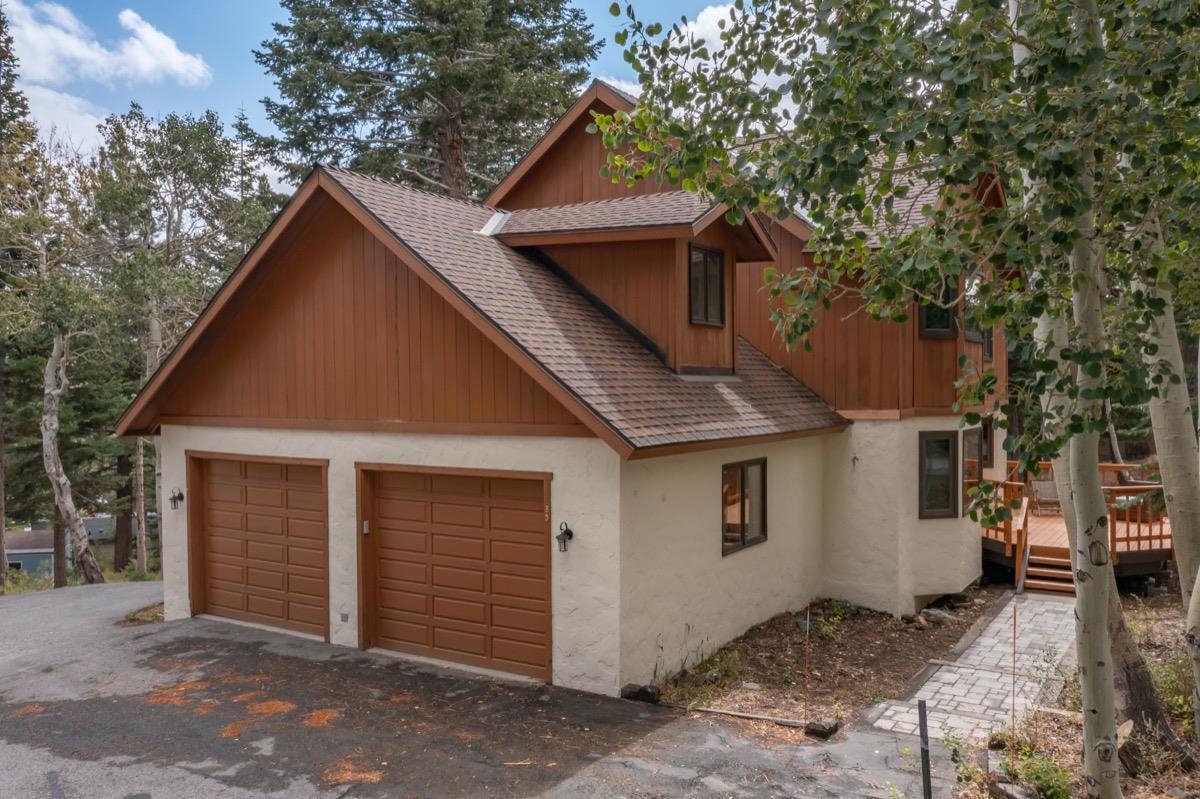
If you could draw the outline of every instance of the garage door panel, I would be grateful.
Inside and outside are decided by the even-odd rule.
[[[428,582],[428,568],[425,564],[395,560],[380,560],[378,564],[378,577],[385,579],[396,580],[424,584]]]
[[[536,578],[510,574],[492,573],[491,578],[491,589],[493,594],[503,596],[523,597],[533,599],[539,598],[545,594],[544,580]]]
[[[431,513],[433,523],[441,525],[450,525],[475,528],[482,528],[485,524],[486,509],[479,506],[452,504],[438,502],[432,504]]]
[[[478,656],[487,656],[487,636],[481,632],[475,633],[443,627],[433,627],[433,646],[440,649]]]
[[[433,554],[438,555],[477,560],[483,560],[486,549],[486,541],[479,537],[470,537],[435,533],[431,536]]]
[[[283,536],[285,517],[277,515],[266,515],[259,513],[247,513],[244,530],[249,532]]]
[[[427,553],[428,533],[417,531],[385,528],[377,531],[379,547],[386,550],[395,550],[413,553]]]
[[[389,472],[372,474],[371,540],[374,578],[371,627],[375,644],[544,678],[550,677],[549,535],[545,514],[545,483],[541,480],[463,475],[425,475]]]
[[[535,610],[497,604],[493,604],[492,609],[492,626],[500,628],[505,628],[510,631],[515,630],[538,633],[544,632],[546,625],[546,610],[542,608]]]
[[[398,499],[390,499],[385,497],[378,500],[377,505],[377,517],[382,524],[391,521],[413,521],[424,522],[428,521],[428,511],[429,503],[422,500]]]
[[[320,467],[222,459],[203,461],[202,529],[193,532],[202,537],[206,590],[202,608],[211,613],[321,635],[326,633],[328,614],[326,500]]]
[[[475,592],[481,592],[485,590],[486,584],[486,572],[481,569],[467,569],[435,564],[432,570],[432,581],[435,586]]]
[[[481,601],[473,601],[442,596],[435,596],[433,602],[433,615],[439,619],[469,622],[477,624],[485,624],[488,616],[486,603]]]
[[[378,621],[378,634],[381,639],[424,646],[429,644],[429,625],[425,623],[382,617]]]
[[[430,484],[430,492],[435,495],[441,494],[477,497],[484,497],[484,478],[467,475],[446,475],[434,474],[429,476]]]
[[[522,532],[539,533],[543,531],[545,527],[544,515],[542,510],[526,510],[510,508],[492,507],[490,523],[493,528],[500,530],[510,530]]]
[[[519,543],[510,541],[492,540],[490,546],[491,560],[495,563],[504,563],[539,567],[543,565],[546,559],[546,545],[534,543]]]

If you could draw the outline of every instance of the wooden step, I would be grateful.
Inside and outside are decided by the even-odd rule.
[[[1071,569],[1070,559],[1064,558],[1034,555],[1031,554],[1028,561],[1031,566],[1035,564],[1041,566],[1059,568],[1063,569],[1069,572]]]
[[[1029,591],[1043,591],[1074,595],[1075,589],[1073,582],[1066,582],[1058,580],[1038,579],[1029,579],[1027,578],[1024,583],[1024,590]]]
[[[1031,564],[1026,571],[1027,579],[1030,577],[1069,582],[1073,582],[1073,576],[1069,569],[1051,568]]]

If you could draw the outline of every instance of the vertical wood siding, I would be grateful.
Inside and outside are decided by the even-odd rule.
[[[460,424],[576,425],[575,417],[532,379],[341,208],[329,200],[306,221],[301,234],[272,253],[257,284],[226,310],[222,334],[193,359],[191,367],[163,401],[162,414],[169,417],[352,422],[382,421]]]

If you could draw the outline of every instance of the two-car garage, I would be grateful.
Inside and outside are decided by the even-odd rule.
[[[551,673],[549,475],[363,465],[358,478],[360,644],[550,680]],[[188,453],[190,581],[193,613],[205,613],[329,638],[329,496],[324,462]]]

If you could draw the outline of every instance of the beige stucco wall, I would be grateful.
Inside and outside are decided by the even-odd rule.
[[[164,426],[161,434],[163,487],[168,492],[177,487],[186,491],[185,450],[240,454],[328,459],[329,519],[330,639],[333,644],[359,646],[355,462],[367,462],[552,472],[552,532],[565,519],[576,533],[567,553],[552,552],[553,678],[555,684],[609,695],[618,691],[620,644],[618,635],[620,570],[619,549],[621,468],[618,455],[596,438],[448,436],[204,427]],[[191,615],[187,584],[186,501],[184,507],[164,510],[162,539],[166,616],[173,620]]]
[[[918,432],[924,430],[959,430],[960,417],[920,417],[896,421],[858,420],[839,436],[830,438],[824,472],[826,496],[821,552],[824,595],[842,598],[867,607],[897,614],[913,612],[922,603],[921,598],[959,591],[977,578],[980,572],[980,537],[978,527],[968,516],[956,519],[918,519]]]
[[[751,626],[785,610],[798,609],[818,595],[823,464],[826,436],[627,462],[621,465],[621,683],[646,683],[692,665]],[[724,556],[721,547],[721,494],[722,464],[767,457],[767,541]]]

